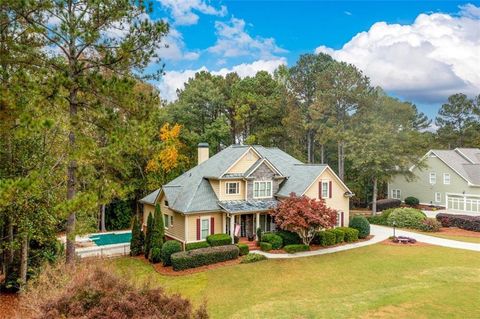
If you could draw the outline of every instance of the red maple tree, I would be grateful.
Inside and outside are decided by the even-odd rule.
[[[313,199],[306,196],[297,197],[295,193],[291,193],[290,197],[280,202],[276,208],[270,214],[275,217],[275,224],[281,229],[297,233],[300,237],[305,245],[309,245],[317,232],[323,229],[332,228],[337,222],[337,211],[326,206],[325,201]]]

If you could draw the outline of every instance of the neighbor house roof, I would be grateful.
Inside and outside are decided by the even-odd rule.
[[[426,154],[432,153],[435,155],[464,179],[471,185],[480,186],[480,149],[476,148],[459,148],[452,150],[432,150]]]
[[[159,195],[160,191],[164,193],[171,209],[184,213],[204,211],[216,211],[220,210],[233,211],[252,208],[259,205],[269,205],[268,201],[240,201],[228,204],[219,201],[208,179],[233,178],[244,178],[251,173],[251,168],[242,174],[225,173],[232,165],[252,148],[261,158],[253,166],[257,167],[261,162],[266,162],[286,179],[281,185],[279,192],[275,196],[289,196],[290,193],[303,194],[312,183],[325,169],[328,165],[309,165],[305,164],[279,149],[270,147],[241,145],[231,145],[183,174],[140,201],[151,204],[155,202]]]

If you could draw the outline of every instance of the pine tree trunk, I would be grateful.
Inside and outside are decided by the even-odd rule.
[[[378,186],[378,181],[377,177],[374,177],[373,180],[373,190],[372,207],[372,214],[375,215],[376,215],[377,211],[377,204]]]
[[[101,213],[100,224],[100,228],[101,232],[105,232],[106,231],[105,222],[105,204],[102,204],[101,207]]]
[[[311,146],[312,142],[312,138],[310,130],[311,129],[307,130],[307,159],[308,163],[312,163],[311,158],[312,157],[311,152],[312,148]]]
[[[22,234],[21,252],[20,265],[20,277],[21,287],[25,287],[27,279],[28,259],[28,234],[24,234],[23,236]]]
[[[344,146],[342,141],[339,141],[338,144],[338,173],[339,177],[343,182],[344,178]]]
[[[320,150],[321,164],[324,164],[325,163],[324,152],[324,144],[321,144],[320,146]]]

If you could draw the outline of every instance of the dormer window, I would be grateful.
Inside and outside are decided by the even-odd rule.
[[[255,181],[254,183],[253,196],[255,198],[267,198],[272,197],[272,181]]]
[[[239,182],[227,182],[226,185],[226,194],[229,195],[239,194]]]

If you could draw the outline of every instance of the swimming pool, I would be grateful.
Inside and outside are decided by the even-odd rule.
[[[130,242],[131,238],[132,237],[131,232],[123,232],[119,233],[115,233],[97,234],[89,236],[89,239],[93,241],[97,246],[102,246],[116,244],[126,243]]]

